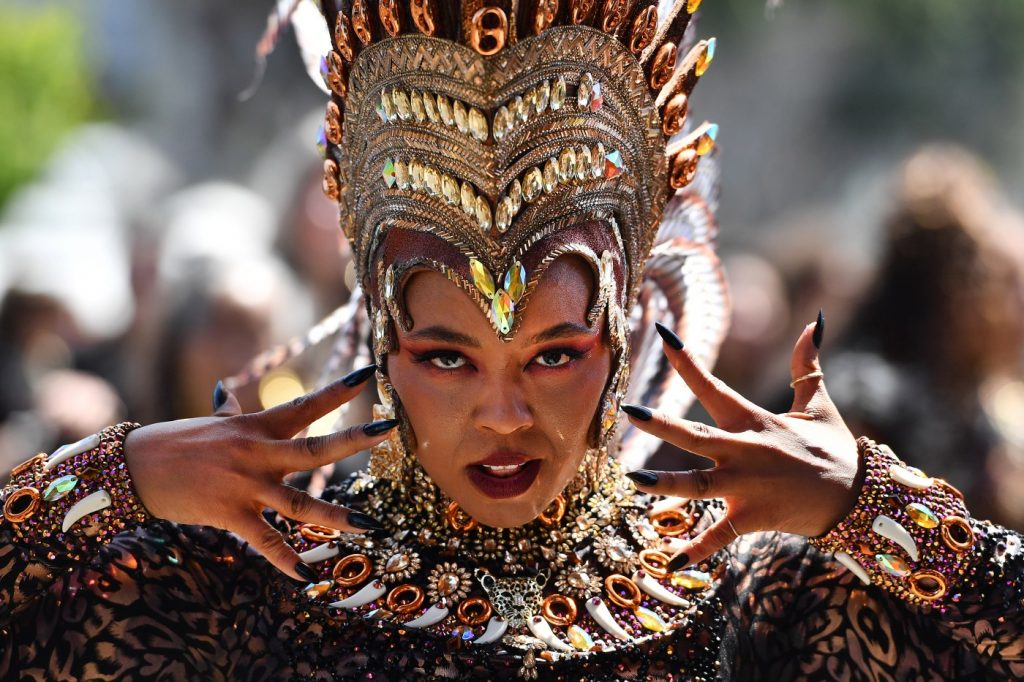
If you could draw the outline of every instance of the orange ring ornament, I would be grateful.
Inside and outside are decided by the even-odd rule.
[[[670,560],[670,557],[662,551],[654,549],[645,549],[640,552],[638,556],[639,563],[644,571],[656,579],[662,579],[667,577],[669,573],[667,567]]]
[[[642,597],[639,587],[629,578],[620,574],[613,574],[605,577],[605,588],[609,598],[614,604],[627,609],[634,610],[640,606]]]
[[[566,502],[564,496],[559,494],[543,512],[538,516],[538,520],[544,525],[549,527],[557,524],[564,516],[566,509]]]
[[[338,539],[341,535],[341,531],[316,524],[308,523],[304,523],[299,528],[299,534],[305,539],[314,542],[329,542]]]
[[[477,521],[470,516],[461,509],[457,502],[453,501],[446,507],[445,518],[449,525],[455,530],[462,533],[467,532],[477,526]]]
[[[16,490],[8,496],[4,504],[3,512],[5,519],[14,524],[19,523],[31,517],[39,507],[41,497],[38,489],[30,486],[26,486]]]
[[[389,611],[398,614],[404,614],[416,610],[422,606],[424,599],[424,591],[419,587],[410,583],[406,583],[395,587],[391,590],[386,599],[386,606]]]
[[[937,571],[926,569],[922,569],[914,573],[909,577],[910,589],[915,596],[926,601],[934,601],[939,599],[947,592],[947,583],[945,577]]]
[[[957,552],[965,552],[969,550],[974,546],[975,538],[972,528],[967,520],[958,516],[948,516],[941,520],[941,539],[949,548]]]
[[[492,608],[490,602],[486,599],[479,597],[471,597],[461,602],[457,609],[456,614],[459,621],[465,625],[470,626],[475,626],[480,625],[488,621],[492,614]]]
[[[372,571],[372,562],[366,554],[356,553],[344,557],[337,562],[332,571],[332,577],[341,587],[354,587],[365,581],[370,575]]]
[[[677,509],[668,509],[654,514],[650,517],[650,521],[658,533],[663,536],[673,537],[686,533],[693,527],[694,523],[690,517]]]
[[[575,601],[570,597],[558,593],[550,595],[543,600],[541,610],[545,619],[553,625],[567,627],[574,622],[578,614],[578,610]]]

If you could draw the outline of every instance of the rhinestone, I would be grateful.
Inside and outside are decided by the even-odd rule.
[[[656,613],[644,607],[638,607],[633,613],[645,628],[654,632],[663,632],[669,627],[662,618]]]
[[[388,300],[392,300],[394,295],[394,266],[389,266],[386,271],[384,283],[384,297]]]
[[[388,573],[396,573],[406,570],[411,564],[411,560],[408,554],[404,553],[398,553],[396,554],[392,554],[386,561],[384,569]]]
[[[384,115],[383,119],[389,122],[393,122],[397,117],[395,112],[393,100],[386,91],[382,91],[380,105]]]
[[[527,122],[529,118],[529,108],[521,96],[516,96],[513,101],[512,110],[520,122]]]
[[[523,198],[522,184],[518,178],[511,183],[508,194],[508,196],[511,202],[512,212],[513,216],[517,214],[520,210]]]
[[[534,109],[537,114],[543,113],[548,107],[550,102],[551,90],[550,82],[545,80],[539,85],[537,87],[534,92]]]
[[[558,161],[558,180],[563,183],[575,179],[577,162],[575,149],[570,148],[566,148],[559,154]]]
[[[623,162],[621,154],[618,150],[609,151],[605,158],[604,171],[604,177],[607,179],[612,179],[621,175],[623,167]]]
[[[593,162],[592,154],[590,148],[584,145],[579,148],[577,152],[576,179],[582,181],[589,178]]]
[[[509,227],[511,223],[512,213],[512,203],[510,198],[506,196],[499,201],[494,217],[495,225],[500,232],[504,233]]]
[[[461,133],[467,133],[469,129],[468,118],[468,114],[464,105],[460,100],[454,100],[453,105],[454,120],[457,128]]]
[[[321,158],[326,159],[327,157],[327,143],[325,129],[323,124],[321,124],[318,129],[315,143],[318,152]]]
[[[383,102],[378,102],[375,108],[375,112],[376,112],[381,121],[387,123],[388,119]]]
[[[492,300],[492,315],[496,325],[502,334],[506,334],[510,331],[513,320],[514,303],[506,290],[499,290],[495,294]]]
[[[422,92],[422,101],[425,114],[428,120],[433,123],[438,123],[440,119],[437,108],[436,101],[432,93],[426,92]]]
[[[716,39],[713,37],[708,40],[698,58],[695,67],[695,75],[699,77],[705,73],[713,60],[716,46]]]
[[[404,161],[399,160],[395,162],[395,176],[399,189],[406,190],[410,188],[411,183],[410,179],[409,164]]]
[[[494,115],[493,124],[493,136],[496,141],[502,141],[511,127],[511,115],[506,106],[501,106]]]
[[[410,182],[411,189],[418,191],[424,188],[424,165],[419,161],[414,159],[409,162]]]
[[[529,204],[539,197],[543,187],[543,178],[541,169],[535,167],[525,174],[522,185],[523,189],[523,197]]]
[[[441,173],[436,169],[432,167],[427,167],[424,172],[424,182],[427,192],[432,196],[439,196],[441,193]]]
[[[693,15],[701,5],[702,0],[687,0],[687,13]]]
[[[597,112],[603,106],[603,85],[599,82],[595,82],[592,88],[592,91],[589,103],[590,112]]]
[[[711,583],[711,577],[708,573],[696,570],[686,570],[673,573],[670,578],[671,585],[677,587],[682,587],[688,589],[703,589],[709,587]]]
[[[327,593],[333,585],[333,580],[325,580],[315,583],[310,583],[305,589],[305,593],[309,598],[314,599],[321,597]]]
[[[382,171],[382,176],[389,189],[395,185],[396,179],[395,165],[393,159],[387,158]]]
[[[445,95],[439,95],[436,96],[437,102],[437,106],[440,117],[444,124],[449,125],[453,125],[454,121],[454,117],[451,102]]]
[[[628,561],[629,555],[626,550],[622,545],[615,543],[617,544],[609,544],[607,551],[607,555],[610,561],[614,563],[622,563]]]
[[[563,76],[559,76],[551,90],[550,101],[550,107],[552,111],[556,111],[562,108],[566,95],[566,82]]]
[[[603,143],[599,143],[592,149],[591,172],[592,178],[601,178],[604,174],[605,149]]]
[[[426,114],[422,94],[415,90],[410,93],[410,104],[415,120],[420,123],[424,122],[426,119]]]
[[[483,545],[485,550],[491,552],[495,551],[497,548],[497,542],[492,538],[488,538]]]
[[[60,477],[52,481],[47,487],[43,495],[44,502],[52,502],[61,499],[75,488],[79,480],[77,476],[73,474],[69,474]]]
[[[607,432],[615,425],[618,414],[618,407],[614,402],[610,402],[607,406],[604,414],[602,418],[602,429]]]
[[[488,126],[487,121],[482,112],[476,108],[472,108],[469,113],[469,125],[470,131],[474,138],[482,142],[487,140],[488,136]]]
[[[878,564],[887,572],[898,577],[906,576],[910,571],[909,565],[901,558],[895,555],[889,554],[877,554],[875,558]]]
[[[544,166],[543,175],[544,192],[550,193],[554,191],[558,184],[559,169],[557,160],[551,157]]]
[[[465,181],[461,184],[460,197],[461,206],[464,212],[468,215],[474,215],[475,211],[475,193],[469,182]]]
[[[503,283],[503,288],[507,291],[513,302],[518,303],[525,292],[526,284],[526,271],[523,265],[519,261],[515,261],[506,274]]]
[[[520,539],[517,543],[517,548],[522,552],[529,552],[532,546],[529,540],[525,539]]]
[[[441,183],[442,194],[449,205],[457,205],[460,201],[460,194],[458,182],[451,176],[446,174],[441,177],[442,185]]]
[[[715,143],[719,129],[718,124],[710,124],[698,140],[696,150],[699,156],[705,155],[711,151]]]
[[[451,573],[443,573],[438,579],[436,583],[436,590],[439,595],[443,597],[448,596],[456,592],[460,585],[461,581],[458,575]]]
[[[935,528],[939,525],[940,521],[937,515],[926,506],[920,503],[910,503],[905,508],[906,512],[916,524],[924,528],[929,529]]]
[[[590,651],[594,646],[594,640],[587,632],[577,625],[573,624],[568,628],[567,633],[570,644],[579,651]]]
[[[572,587],[579,590],[588,589],[591,585],[592,579],[585,571],[571,571],[565,581]]]
[[[593,94],[594,78],[588,71],[581,76],[577,91],[577,104],[580,109],[585,109],[589,107],[592,94]]]
[[[412,115],[408,94],[403,90],[396,88],[392,90],[392,98],[394,102],[395,110],[402,121],[407,121],[411,119]]]
[[[486,231],[490,229],[492,225],[492,217],[490,205],[484,197],[478,196],[475,202],[475,216],[479,226],[482,231]]]

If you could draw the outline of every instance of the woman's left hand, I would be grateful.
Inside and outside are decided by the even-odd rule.
[[[651,493],[688,498],[722,498],[726,503],[728,513],[676,552],[671,565],[673,570],[699,563],[744,533],[769,529],[813,537],[828,531],[850,511],[858,496],[858,447],[826,391],[821,373],[816,342],[820,340],[823,317],[816,322],[805,327],[795,346],[791,364],[795,395],[789,413],[773,414],[750,402],[702,367],[683,346],[671,331],[659,325],[668,359],[713,419],[718,427],[661,414],[639,406],[622,406],[634,426],[681,448],[712,460],[716,465],[710,469],[673,472],[642,470],[628,474],[640,488]]]

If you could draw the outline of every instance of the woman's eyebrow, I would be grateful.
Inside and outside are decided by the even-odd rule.
[[[422,340],[430,340],[476,348],[482,347],[479,341],[473,337],[439,325],[432,325],[409,333],[408,338],[413,341]]]
[[[594,330],[581,324],[570,322],[564,322],[555,325],[539,333],[533,337],[531,343],[539,343],[555,339],[583,334],[588,335],[593,335]]]

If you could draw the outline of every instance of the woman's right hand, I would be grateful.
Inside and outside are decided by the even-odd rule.
[[[261,513],[267,506],[289,518],[349,532],[359,532],[381,527],[372,517],[318,499],[281,482],[291,472],[313,469],[369,448],[385,439],[397,423],[393,419],[355,426],[331,435],[294,439],[308,425],[355,397],[376,368],[372,365],[356,371],[322,389],[259,413],[242,414],[235,397],[222,392],[222,404],[213,416],[153,424],[132,430],[124,444],[124,457],[139,498],[151,515],[179,523],[215,526],[238,534],[284,573],[298,580],[311,581],[316,576]]]

